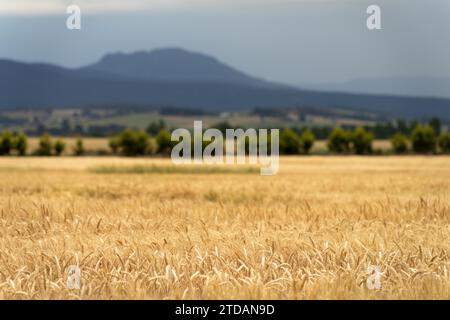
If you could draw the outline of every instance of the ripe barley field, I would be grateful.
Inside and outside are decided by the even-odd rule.
[[[251,168],[187,169],[173,168],[168,160],[158,159],[84,158],[0,158],[0,299],[409,299],[450,299],[450,157],[313,157],[282,158],[279,175],[264,178]],[[81,289],[69,290],[66,285],[67,268],[76,264],[81,270]],[[380,290],[370,290],[367,286],[369,265],[378,266],[382,272]]]

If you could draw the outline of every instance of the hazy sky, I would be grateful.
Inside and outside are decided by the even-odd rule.
[[[74,67],[94,62],[107,52],[146,50],[163,47],[180,47],[213,55],[222,61],[248,73],[273,80],[296,84],[323,82],[339,82],[361,77],[418,76],[450,77],[450,0],[211,0],[86,0],[82,1],[46,0],[0,0],[0,58],[10,58],[23,61],[49,62]],[[68,4],[78,4],[83,11],[81,31],[68,31],[65,24],[67,16],[65,10]],[[382,31],[369,31],[366,27],[366,9],[371,4],[379,4],[382,10]]]

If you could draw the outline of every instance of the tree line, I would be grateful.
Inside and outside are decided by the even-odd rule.
[[[429,125],[416,125],[409,136],[399,132],[396,133],[390,137],[391,148],[394,153],[399,154],[413,153],[418,154],[425,154],[450,153],[450,132],[442,133],[438,135],[433,127]],[[327,145],[329,152],[338,153],[370,154],[374,153],[373,146],[374,134],[362,127],[358,127],[353,131],[345,130],[341,128],[335,128],[329,136]]]
[[[169,155],[172,149],[177,142],[171,141],[171,135],[163,122],[150,124],[148,131],[127,129],[109,139],[109,147],[112,154],[127,156],[164,155]],[[413,153],[418,154],[450,154],[450,132],[438,134],[433,126],[417,124],[409,136],[399,131],[390,136],[391,152],[397,154]],[[352,130],[339,127],[335,127],[327,138],[327,148],[329,153],[336,154],[355,154],[359,155],[379,153],[373,146],[375,135],[364,127],[358,127]],[[317,138],[311,130],[305,129],[299,132],[290,128],[286,128],[280,131],[280,155],[293,155],[310,154]],[[5,130],[0,135],[0,155],[11,155],[26,156],[28,147],[28,137],[22,132],[12,132]],[[54,140],[49,134],[45,133],[39,139],[37,148],[30,155],[43,156],[59,156],[68,151],[66,143],[60,138]],[[79,156],[86,154],[83,140],[79,137],[70,151],[72,155]],[[206,147],[211,141],[204,141],[202,146]],[[268,143],[268,150],[270,151],[271,143],[269,136]]]
[[[0,135],[0,156],[14,155],[23,156],[27,155],[28,145],[28,137],[22,132],[15,132],[11,133],[9,130],[5,130]],[[56,139],[55,142],[49,134],[45,133],[39,139],[38,147],[29,155],[44,156],[61,156],[66,150],[66,143],[61,139]],[[73,154],[80,156],[85,154],[83,141],[80,137],[73,148]]]

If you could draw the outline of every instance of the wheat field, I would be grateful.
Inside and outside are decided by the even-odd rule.
[[[264,178],[256,170],[164,170],[172,164],[164,159],[78,158],[0,158],[0,299],[450,299],[450,157],[313,157],[282,158],[279,175]],[[77,264],[81,271],[81,289],[71,289],[66,287],[67,267]],[[382,272],[380,290],[370,290],[367,285],[369,265],[378,266]],[[137,165],[148,169],[133,171]]]

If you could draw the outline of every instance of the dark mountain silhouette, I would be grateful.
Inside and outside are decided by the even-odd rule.
[[[70,107],[97,104],[127,104],[162,105],[186,108],[204,109],[210,111],[237,111],[257,107],[316,106],[333,108],[338,107],[346,107],[362,111],[376,112],[391,117],[425,117],[436,116],[450,120],[450,100],[446,99],[358,94],[349,94],[303,90],[254,78],[225,65],[210,57],[177,49],[165,49],[144,53],[107,55],[97,63],[80,69],[69,69],[47,64],[29,64],[6,60],[0,60],[0,108]]]
[[[159,49],[148,52],[137,52],[129,54],[120,53],[110,54],[103,57],[99,62],[81,69],[82,70],[98,71],[128,78],[145,80],[193,83],[224,83],[244,85],[260,87],[270,87],[275,85],[260,79],[247,75],[224,64],[212,57],[199,53],[190,52],[183,49],[173,48]]]

